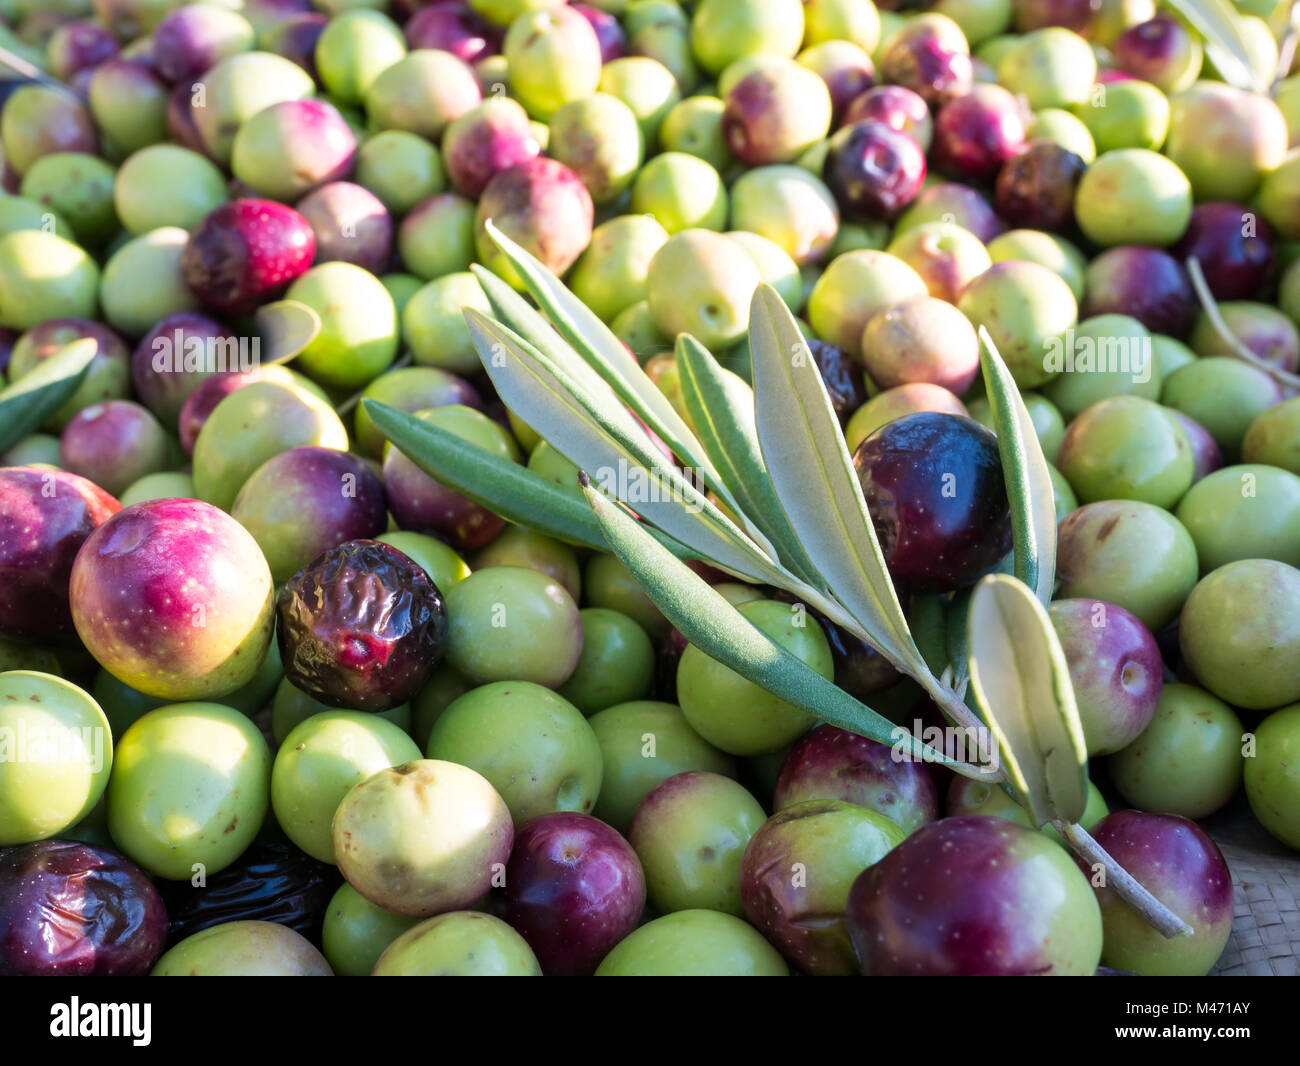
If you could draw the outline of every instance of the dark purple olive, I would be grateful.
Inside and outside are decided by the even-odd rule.
[[[1054,142],[1039,141],[1031,144],[1022,152],[1004,163],[997,176],[996,189],[996,204],[998,211],[1012,226],[1048,230],[1059,230],[1068,226],[1073,219],[1075,188],[1086,169],[1086,164],[1081,157]]]
[[[1186,271],[1180,261],[1161,249],[1140,245],[1122,245],[1108,249],[1091,261],[1085,272],[1085,296],[1079,317],[1111,313],[1127,315],[1138,320],[1151,331],[1175,337],[1183,337],[1192,326],[1197,312],[1196,298]]]
[[[84,541],[101,524],[122,508],[118,501],[86,478],[65,471],[20,467],[0,468],[0,636],[40,643],[65,643],[76,638],[69,603],[69,582],[73,562]]]
[[[913,138],[882,123],[872,121],[844,127],[832,136],[823,169],[824,180],[841,208],[850,216],[882,221],[891,219],[916,198],[922,187],[926,172],[925,154]]]
[[[897,418],[876,430],[859,445],[853,460],[888,568],[896,581],[914,590],[945,591],[970,585],[994,567],[1011,548],[1010,512],[995,435],[972,419],[943,413],[921,412]]]
[[[591,815],[563,811],[535,817],[517,833],[505,873],[503,917],[530,944],[546,976],[590,974],[605,955],[637,925],[646,901],[646,884],[640,861],[629,843],[614,829]]]
[[[211,926],[232,921],[267,921],[285,925],[317,944],[328,903],[343,880],[335,867],[313,859],[285,840],[256,841],[235,864],[207,876],[206,884],[198,888],[186,881],[160,881],[158,886],[166,905],[170,922],[166,933],[168,946]]]
[[[168,920],[162,897],[144,872],[130,860],[110,850],[75,841],[45,840],[0,850],[0,976],[144,976],[163,952]]]
[[[849,418],[867,399],[861,370],[845,350],[827,342],[815,339],[808,342],[814,362],[820,372],[835,412],[842,426],[846,425]]]
[[[1198,261],[1212,294],[1220,301],[1252,299],[1270,277],[1274,260],[1274,235],[1269,226],[1247,207],[1229,202],[1206,202],[1194,207],[1187,229],[1172,251],[1180,263],[1194,256]]]
[[[287,678],[297,687],[327,705],[379,713],[409,701],[424,685],[443,656],[448,624],[441,592],[421,567],[393,546],[370,540],[355,540],[323,553],[286,583],[277,598],[278,640]]]

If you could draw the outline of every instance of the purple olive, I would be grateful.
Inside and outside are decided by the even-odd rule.
[[[196,3],[180,7],[162,20],[154,30],[152,56],[157,73],[170,83],[189,85],[227,56],[249,50],[253,43],[253,32],[247,21],[237,14],[211,4]]]
[[[0,469],[0,636],[40,643],[68,643],[75,638],[68,591],[73,562],[83,543],[96,528],[122,508],[117,500],[87,479],[64,471],[11,467]]]
[[[842,426],[846,425],[849,418],[868,399],[863,381],[861,370],[845,350],[827,342],[815,339],[808,341],[810,351],[820,373],[835,412]]]
[[[874,121],[881,122],[893,129],[913,137],[925,152],[932,143],[933,123],[926,101],[910,89],[894,85],[882,85],[870,89],[852,100],[842,116],[841,126],[848,126],[863,122]]]
[[[994,176],[1003,164],[1021,151],[1025,143],[1026,127],[1021,105],[1011,93],[997,85],[981,84],[973,87],[969,93],[945,103],[935,119],[933,149],[936,167],[953,176],[968,179],[985,179]]]
[[[1110,313],[1127,315],[1138,320],[1151,331],[1177,337],[1184,336],[1191,327],[1197,311],[1196,298],[1186,271],[1179,260],[1157,248],[1135,245],[1122,245],[1106,250],[1088,265],[1085,275],[1085,297],[1079,317],[1089,317]]]
[[[310,268],[317,248],[311,225],[296,210],[272,200],[240,199],[222,205],[209,214],[191,234],[182,256],[181,266],[186,283],[205,305],[221,314],[245,314],[278,295],[294,280]]]
[[[355,540],[325,552],[284,584],[277,601],[279,647],[287,678],[302,691],[329,705],[379,713],[409,701],[425,683],[441,660],[448,632],[442,593],[419,565],[397,549],[378,541]]]
[[[308,72],[314,79],[318,80],[315,59],[316,46],[329,21],[328,16],[312,12],[295,15],[278,24],[266,34],[262,47],[267,51],[290,60]]]
[[[116,852],[80,842],[50,839],[0,850],[0,976],[145,976],[164,949],[168,920],[162,897],[141,868]]]
[[[591,24],[600,45],[602,64],[606,64],[625,55],[627,42],[625,33],[617,18],[613,14],[579,3],[573,3],[569,6],[579,13]]]
[[[895,756],[894,748],[823,723],[796,742],[784,760],[775,788],[772,804],[777,811],[809,799],[838,800],[875,810],[889,819],[909,834],[938,817],[938,793],[931,773],[923,763]]]
[[[200,312],[184,311],[162,318],[141,340],[133,353],[131,363],[133,384],[140,399],[165,425],[174,426],[187,399],[208,378],[229,372],[244,370],[253,360],[246,345],[222,324]]]
[[[1075,189],[1087,166],[1081,157],[1054,142],[1037,141],[1006,162],[998,173],[995,193],[997,210],[1012,226],[1048,230],[1062,230],[1073,222]]]
[[[942,413],[920,412],[898,418],[877,429],[857,447],[853,460],[887,565],[895,580],[913,589],[942,591],[968,586],[992,569],[1011,548],[1010,512],[995,436],[972,419]]]
[[[970,55],[957,47],[957,41],[944,39],[943,32],[922,21],[902,28],[895,34],[881,56],[881,72],[885,81],[906,87],[919,94],[931,108],[939,108],[949,101],[967,94],[972,89],[973,69]],[[959,43],[964,49],[965,40]]]
[[[334,181],[318,187],[297,203],[296,208],[312,227],[316,242],[316,262],[341,261],[355,264],[377,275],[385,273],[392,258],[393,224],[388,210],[378,198],[366,188],[350,182]]]
[[[1163,685],[1163,663],[1155,639],[1138,618],[1124,608],[1095,599],[1069,598],[1052,602],[1049,613],[1067,661],[1089,755],[1111,754],[1130,744],[1145,728],[1153,716]]]
[[[497,173],[535,158],[540,154],[540,146],[526,113],[518,103],[508,98],[490,98],[453,120],[444,132],[441,148],[449,179],[456,188],[467,196],[477,199],[490,181]]]
[[[1197,259],[1212,294],[1220,301],[1252,299],[1268,280],[1273,269],[1275,240],[1272,230],[1255,212],[1238,204],[1223,202],[1200,203],[1194,208],[1186,231],[1172,251],[1180,263],[1192,257]]]
[[[518,830],[506,869],[501,916],[523,936],[537,957],[546,976],[589,975],[608,952],[637,926],[646,902],[646,882],[639,859],[629,843],[611,827],[590,815],[574,812],[559,812],[538,816]]]
[[[920,194],[926,171],[925,155],[913,138],[879,122],[864,122],[844,127],[832,136],[823,169],[823,176],[830,191],[846,214],[870,220],[890,220]]]
[[[117,55],[120,50],[117,40],[103,26],[88,20],[75,20],[63,24],[55,30],[47,46],[47,54],[50,64],[50,72],[58,79],[67,82],[80,72],[92,68]]]
[[[438,2],[415,13],[405,27],[405,36],[409,49],[436,49],[450,52],[468,64],[500,51],[502,38],[500,30],[468,8],[466,4],[459,2]]]
[[[1100,961],[1103,924],[1089,883],[1065,850],[1044,834],[992,815],[944,818],[918,830],[855,881],[846,907],[850,934],[863,974],[872,976],[1091,975]]]
[[[64,469],[89,479],[111,494],[119,496],[140,478],[166,469],[170,458],[170,448],[166,432],[156,418],[145,408],[131,401],[114,400],[87,406],[69,421],[60,438],[60,464]]]

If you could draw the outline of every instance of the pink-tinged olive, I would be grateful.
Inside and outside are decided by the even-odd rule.
[[[220,314],[246,314],[280,294],[292,282],[311,267],[317,244],[310,224],[295,209],[269,200],[239,199],[217,208],[192,232],[180,262],[185,281],[205,305]]]
[[[107,718],[94,699],[76,685],[50,674],[26,670],[10,670],[0,675],[0,734],[4,758],[0,763],[0,847],[25,844],[68,832],[90,814],[105,791],[115,753]]]
[[[572,8],[580,14],[590,23],[600,45],[602,66],[622,57],[626,54],[627,39],[626,35],[618,19],[614,14],[585,4],[573,3]]]
[[[238,12],[213,3],[197,3],[180,7],[161,21],[153,32],[153,62],[159,74],[169,82],[175,84],[192,82],[227,56],[251,50],[254,43],[254,31],[248,20]]]
[[[798,57],[798,62],[818,75],[826,85],[831,97],[833,125],[837,125],[848,106],[876,85],[876,74],[874,64],[866,51],[851,41],[837,39],[818,42],[805,49]]]
[[[1025,146],[1026,132],[1022,106],[1012,94],[996,85],[977,85],[968,93],[944,104],[936,117],[934,131],[934,159],[939,169],[958,178],[981,179],[994,177],[1001,167]]]
[[[467,196],[477,199],[497,173],[536,158],[540,152],[540,146],[525,111],[517,102],[507,97],[491,97],[453,120],[443,134],[441,149],[448,176],[455,187]]]
[[[1189,88],[1201,70],[1203,55],[1202,43],[1183,23],[1170,15],[1162,14],[1127,28],[1116,40],[1112,50],[1117,64],[1121,69],[1170,93]]]
[[[192,456],[200,431],[219,403],[232,393],[249,385],[268,381],[289,386],[296,385],[309,391],[319,389],[312,382],[279,365],[257,366],[246,371],[212,375],[204,378],[184,400],[178,420],[178,436],[185,454]],[[324,392],[319,392],[319,398],[324,399]]]
[[[243,122],[233,141],[231,167],[235,178],[257,195],[284,202],[297,200],[318,186],[349,177],[354,166],[357,147],[356,136],[334,105],[319,99],[300,99],[277,102]]]
[[[938,796],[933,776],[923,763],[896,756],[894,748],[829,725],[821,725],[796,742],[782,764],[772,803],[778,811],[807,800],[836,800],[871,809],[887,817],[907,834],[936,819],[938,812]]]
[[[1267,304],[1243,300],[1222,302],[1219,307],[1223,320],[1237,340],[1265,363],[1294,374],[1300,367],[1300,336],[1295,325],[1284,312]],[[1220,357],[1239,358],[1236,346],[1224,340],[1207,316],[1201,312],[1188,339],[1189,346],[1203,359]]]
[[[939,221],[923,223],[900,232],[887,246],[886,251],[906,263],[924,280],[926,288],[931,296],[955,305],[965,287],[993,264],[990,253],[981,240],[969,231],[954,223]]]
[[[1076,859],[1092,881],[1101,912],[1104,934],[1103,960],[1107,965],[1143,976],[1202,976],[1210,971],[1228,942],[1234,912],[1232,875],[1218,847],[1200,827],[1188,819],[1171,814],[1116,811],[1091,830],[1096,842],[1160,901],[1193,928],[1191,937],[1163,937],[1108,884],[1098,884],[1099,874]]]
[[[475,216],[475,241],[480,261],[516,285],[522,284],[486,231],[486,223],[489,219],[508,236],[528,250],[556,275],[563,275],[590,242],[594,212],[591,195],[572,170],[557,161],[538,157],[499,172],[485,186]]]
[[[171,499],[138,504],[115,515],[88,537],[72,568],[69,597],[78,634],[93,656],[116,676],[144,693],[175,700],[217,698],[242,686],[257,672],[270,641],[273,618],[272,582],[267,564],[253,538],[229,516],[204,502]]]
[[[986,244],[1007,228],[986,197],[973,187],[962,183],[945,182],[929,186],[922,190],[911,205],[900,217],[895,226],[895,237],[907,230],[928,222],[950,222],[970,232]]]
[[[76,637],[67,593],[74,559],[84,542],[97,527],[121,509],[117,500],[87,479],[65,471],[13,467],[0,469],[0,635],[39,644],[68,642]]]
[[[856,879],[849,895],[846,920],[862,974],[878,976],[1092,975],[1102,955],[1102,919],[1092,890],[1065,850],[1044,835],[991,815],[946,818],[921,828]]]
[[[789,976],[788,967],[777,951],[750,925],[739,918],[712,910],[694,909],[675,912],[644,924],[618,944],[597,968],[595,976]]]
[[[949,302],[930,296],[912,297],[881,312],[869,321],[863,333],[861,349],[863,364],[872,381],[882,389],[917,383],[937,384],[957,395],[963,394],[972,384],[979,370],[979,340],[968,318]]]
[[[443,655],[448,623],[441,593],[421,567],[395,548],[377,541],[358,539],[327,550],[287,581],[277,597],[277,635],[287,678],[301,690],[329,705],[378,712],[408,702],[428,679]]]
[[[744,916],[740,887],[741,864],[747,845],[766,818],[763,808],[748,790],[728,776],[706,771],[688,771],[669,776],[645,795],[631,821],[627,837],[643,865],[651,907],[660,912],[677,912],[700,908]]]
[[[844,127],[831,137],[823,171],[824,180],[843,212],[855,217],[877,220],[891,220],[919,196],[926,171],[925,155],[914,139],[879,122],[863,122]]]
[[[139,400],[167,426],[175,426],[185,402],[208,378],[252,369],[257,360],[246,339],[238,337],[224,325],[201,312],[187,311],[170,315],[158,322],[138,343],[131,359],[132,380]]]
[[[943,15],[924,15],[914,20],[892,36],[879,57],[882,80],[914,90],[933,108],[937,109],[949,101],[969,93],[972,87],[973,69],[966,40],[957,25]]]
[[[0,136],[6,163],[20,175],[25,173],[37,158],[57,152],[82,152],[98,156],[100,146],[99,137],[93,120],[88,110],[76,96],[63,90],[36,84],[27,84],[16,90],[6,101],[0,121]]]
[[[298,201],[296,208],[312,228],[316,241],[316,262],[340,261],[354,264],[376,275],[382,274],[391,262],[393,246],[393,223],[387,208],[372,192],[352,182],[334,181],[321,186]]]
[[[484,777],[465,766],[424,758],[380,771],[358,784],[343,799],[332,821],[333,846],[341,873],[358,892],[381,908],[420,919],[470,906],[487,893],[510,854],[515,836],[507,805]]]
[[[263,35],[261,46],[264,50],[287,59],[299,66],[318,81],[315,60],[315,50],[318,42],[329,21],[328,16],[313,12],[296,14],[280,23]]]
[[[437,49],[449,52],[469,64],[500,52],[502,33],[498,28],[459,2],[439,2],[416,12],[406,24],[404,32],[408,47],[412,49]]]
[[[1004,163],[997,175],[996,186],[996,204],[998,212],[1013,226],[1045,230],[1063,230],[1073,222],[1076,187],[1086,168],[1084,160],[1068,149],[1050,141],[1035,141]]]
[[[129,353],[121,339],[110,329],[101,323],[79,318],[50,318],[36,325],[14,340],[7,370],[8,381],[15,382],[74,341],[84,338],[94,339],[97,349],[85,379],[74,393],[44,424],[47,429],[61,430],[77,412],[93,403],[126,398],[129,394],[131,373]]]
[[[789,162],[827,135],[831,127],[832,103],[828,88],[817,74],[792,60],[773,60],[735,82],[726,92],[722,128],[725,143],[734,157],[749,166]]]
[[[234,142],[240,129],[249,119],[275,104],[310,97],[315,89],[311,75],[289,60],[262,50],[227,56],[205,73],[194,91],[200,93],[191,111],[206,152],[215,162],[225,167],[230,165]]]
[[[4,976],[144,976],[162,952],[167,933],[167,915],[159,893],[141,868],[112,850],[66,840],[48,840],[0,850],[0,971]]]
[[[47,56],[52,74],[61,81],[68,82],[79,72],[94,67],[118,54],[120,48],[117,41],[109,31],[102,26],[90,20],[74,20],[60,25],[51,36],[47,45]]]
[[[1274,259],[1274,236],[1270,227],[1255,212],[1238,204],[1220,201],[1195,206],[1187,229],[1172,252],[1181,263],[1192,257],[1197,258],[1212,293],[1218,301],[1244,300],[1254,297],[1271,275]]]
[[[230,515],[251,533],[266,557],[274,582],[279,586],[322,553],[350,541],[377,537],[387,529],[387,514],[383,487],[378,476],[365,461],[345,451],[309,446],[290,449],[271,458],[250,477],[234,501]]]
[[[811,799],[780,809],[756,832],[746,848],[739,875],[741,899],[748,919],[799,969],[814,976],[849,976],[858,969],[845,915],[851,889],[857,877],[904,841],[905,832],[879,812],[838,800]]]
[[[877,121],[912,137],[924,151],[928,151],[932,143],[933,123],[928,106],[923,98],[911,90],[897,85],[881,85],[868,90],[851,101],[839,122],[842,127],[868,121]]]
[[[459,552],[486,546],[504,527],[504,520],[461,494],[443,485],[425,473],[394,446],[386,450],[382,474],[389,507],[400,528],[439,535]],[[519,461],[518,448],[508,431],[479,411],[455,403],[417,413],[421,420],[453,433],[503,459]]]
[[[1277,172],[1287,153],[1288,135],[1285,118],[1273,98],[1219,82],[1202,80],[1171,96],[1169,133],[1162,150],[1168,159],[1185,175],[1198,202],[1223,200],[1245,204],[1256,193],[1266,173]],[[1271,213],[1264,207],[1266,217]]]
[[[64,428],[60,441],[60,465],[70,472],[87,478],[114,495],[119,495],[143,476],[163,470],[169,465],[171,447],[165,430],[149,411],[137,404],[127,400],[113,400],[84,407]]]
[[[589,815],[572,812],[558,812],[534,818],[518,831],[506,868],[502,916],[528,942],[547,976],[591,974],[604,955],[636,927],[645,904],[646,885],[640,862],[629,843],[608,825]]]
[[[279,977],[332,976],[333,972],[324,957],[305,937],[284,925],[269,921],[233,921],[212,926],[182,940],[166,952],[150,972],[150,976]]]
[[[1099,600],[1078,598],[1056,600],[1048,611],[1066,657],[1089,755],[1112,754],[1132,742],[1147,726],[1155,712],[1163,685],[1163,665],[1155,639],[1134,615],[1120,607]]]
[[[963,417],[969,416],[969,410],[948,388],[928,383],[913,383],[886,389],[870,399],[852,415],[845,429],[846,443],[851,452],[855,451],[867,437],[883,426],[904,416],[922,412],[940,413]]]
[[[597,93],[583,99],[567,103],[551,116],[547,144],[548,155],[572,169],[588,190],[596,203],[605,204],[617,199],[630,185],[644,158],[644,139],[635,113],[621,99],[606,93]]]
[[[971,419],[936,413],[917,413],[887,423],[860,444],[852,457],[888,568],[896,581],[916,589],[948,590],[969,585],[993,568],[1011,547],[1010,512],[994,435]]]

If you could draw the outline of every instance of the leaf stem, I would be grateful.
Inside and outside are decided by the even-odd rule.
[[[1192,935],[1194,930],[1171,910],[1157,899],[1130,874],[1080,825],[1055,821],[1053,825],[1071,845],[1078,854],[1090,863],[1103,866],[1112,888],[1154,928],[1167,938]]]
[[[1210,291],[1199,262],[1194,256],[1186,259],[1186,267],[1198,298],[1207,316],[1218,334],[1233,350],[1239,358],[1267,374],[1281,384],[1300,388],[1300,375],[1293,374],[1262,359],[1234,334],[1223,318],[1215,299]]]

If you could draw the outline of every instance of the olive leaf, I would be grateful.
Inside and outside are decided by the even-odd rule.
[[[266,365],[288,362],[293,359],[314,340],[320,332],[321,324],[319,316],[313,308],[298,301],[286,299],[267,304],[257,310],[254,319],[254,325],[261,340],[261,364]]]
[[[1057,526],[1054,493],[1050,470],[1031,418],[1013,378],[987,330],[980,326],[982,372],[992,412],[1010,511],[1013,535],[1015,576],[1035,591],[1042,604],[1050,604],[1055,578]]]
[[[970,682],[978,707],[998,743],[1005,777],[1016,797],[1038,827],[1057,820],[1073,824],[1083,815],[1087,800],[1087,752],[1065,657],[1045,609],[1027,585],[1010,575],[992,574],[980,580],[972,592],[967,620]]]
[[[515,462],[491,454],[448,431],[373,399],[364,398],[361,402],[368,416],[389,441],[427,474],[511,522],[531,528],[560,540],[603,551],[606,547],[604,536],[588,505],[576,491],[569,491]],[[683,545],[654,531],[650,533],[672,553],[686,559],[694,555]]]
[[[486,230],[556,328],[611,386],[620,397],[672,450],[683,463],[697,468],[716,492],[723,481],[692,432],[661,391],[628,356],[626,349],[613,332],[548,269],[525,249],[509,238],[489,218]]]
[[[1169,0],[1169,6],[1198,32],[1203,39],[1205,51],[1225,80],[1239,88],[1259,92],[1267,91],[1275,71],[1257,69],[1240,28],[1240,14],[1229,0]]]
[[[642,448],[636,440],[620,433],[616,421],[627,413],[614,404],[618,414],[598,404],[540,352],[499,323],[469,308],[464,313],[471,337],[503,402],[573,463],[595,472],[604,489],[617,496],[664,531],[721,568],[752,581],[783,581],[787,577],[745,534],[681,476],[653,447]],[[644,489],[634,495],[617,491],[618,487]]]
[[[687,333],[677,338],[676,353],[684,403],[700,441],[745,513],[749,514],[772,543],[782,562],[802,579],[825,590],[819,574],[799,542],[775,494],[762,457],[754,421],[753,389],[738,376],[722,367],[705,346]]]
[[[779,698],[811,712],[830,724],[896,748],[899,754],[946,765],[962,775],[980,779],[996,779],[988,771],[951,759],[939,751],[924,745],[909,732],[867,707],[762,633],[716,590],[647,535],[646,529],[599,492],[588,480],[583,489],[610,547],[639,582],[660,611],[694,646]]]
[[[82,338],[67,345],[0,392],[0,451],[6,450],[37,428],[75,393],[85,378],[98,351],[98,344],[93,338]]]
[[[756,427],[763,456],[776,493],[806,553],[814,560],[827,584],[870,641],[899,668],[919,678],[931,676],[913,640],[885,564],[861,488],[822,378],[796,320],[773,287],[764,284],[757,289],[751,303],[749,336],[753,367]]]

